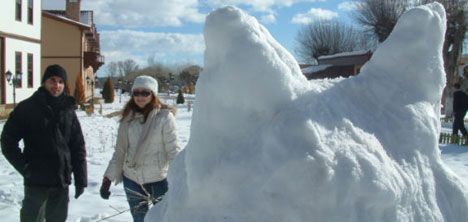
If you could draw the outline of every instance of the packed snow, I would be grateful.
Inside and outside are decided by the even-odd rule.
[[[442,162],[438,142],[440,129],[440,97],[445,84],[442,51],[446,20],[443,7],[436,3],[411,9],[401,17],[389,38],[377,49],[372,58],[363,68],[359,76],[347,79],[313,81],[308,82],[300,72],[298,64],[290,54],[274,40],[267,30],[252,17],[235,7],[225,7],[212,12],[207,17],[204,32],[206,46],[204,70],[197,84],[196,99],[188,145],[171,165],[169,175],[170,189],[163,201],[152,209],[146,221],[176,222],[181,221],[203,222],[210,221],[331,221],[382,222],[407,221],[465,221],[468,216],[468,200],[465,186]]]
[[[468,182],[468,148],[455,145],[438,145],[437,140],[440,131],[450,132],[451,124],[439,122],[440,97],[444,82],[441,49],[446,14],[438,3],[411,10],[403,16],[389,39],[377,51],[359,76],[347,79],[307,81],[300,73],[299,67],[291,55],[282,48],[256,20],[234,7],[219,9],[208,16],[205,29],[206,44],[205,69],[197,84],[195,106],[177,105],[177,119],[180,145],[186,149],[177,156],[170,168],[169,177],[169,191],[163,200],[150,210],[146,221],[200,222],[215,221],[357,221],[361,222],[388,221],[464,221],[468,218],[466,186]],[[89,186],[78,200],[73,198],[74,187],[70,186],[69,222],[127,222],[132,220],[122,185],[112,186],[110,200],[102,200],[99,195],[99,189],[104,171],[112,155],[119,117],[109,118],[102,116],[120,110],[130,97],[117,95],[114,104],[103,104],[103,115],[98,113],[88,116],[82,111],[77,111],[85,136],[87,150]],[[22,176],[0,155],[0,217],[3,221],[18,222],[23,194]],[[174,99],[166,99],[161,95],[165,103],[174,104]]]

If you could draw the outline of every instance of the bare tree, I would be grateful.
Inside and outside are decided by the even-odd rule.
[[[461,82],[465,90],[468,86],[468,76],[464,76],[465,73],[458,73],[458,63],[463,51],[464,42],[466,38],[466,33],[468,29],[468,1],[466,0],[376,0],[356,0],[358,9],[354,16],[360,24],[367,28],[378,38],[379,42],[383,42],[392,31],[398,19],[408,7],[413,5],[424,4],[435,2],[441,3],[446,9],[447,21],[447,28],[443,48],[444,70],[445,68],[447,82],[442,99],[445,109],[445,114],[449,116],[452,115],[452,97],[453,91],[452,87],[454,83]]]
[[[295,50],[303,62],[312,63],[316,61],[320,55],[327,55],[364,49],[362,42],[362,36],[356,29],[349,25],[347,25],[343,22],[334,20],[330,21],[322,20],[317,20],[302,27],[297,33],[296,38],[298,45]]]
[[[137,76],[143,75],[147,75],[152,77],[156,79],[158,82],[159,87],[158,87],[160,92],[164,92],[168,90],[169,90],[169,85],[171,77],[172,71],[164,65],[156,63],[153,63],[152,65],[129,73],[129,74],[125,76],[125,80],[133,81]]]
[[[154,55],[150,55],[149,57],[148,55],[147,64],[148,62],[148,67],[156,66],[158,64],[155,59],[155,56]]]
[[[383,42],[391,33],[400,16],[403,14],[410,4],[408,0],[355,0],[357,8],[353,15],[357,22],[367,29],[367,31],[371,33],[376,37],[379,42]]]
[[[134,60],[130,59],[128,59],[124,61],[120,61],[116,64],[118,64],[119,73],[121,78],[131,74],[137,71],[139,68],[137,64]]]
[[[180,74],[180,78],[183,80],[185,85],[195,84],[203,68],[197,65],[192,65],[188,67],[184,68]]]
[[[116,62],[110,62],[107,66],[107,75],[112,78],[114,78],[117,74],[118,70],[118,66]]]

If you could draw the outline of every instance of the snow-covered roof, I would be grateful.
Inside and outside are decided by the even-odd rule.
[[[88,28],[91,28],[91,26],[87,24],[75,21],[75,20],[65,17],[64,15],[58,14],[53,13],[49,11],[43,10],[42,13],[46,15],[60,19],[66,22],[74,24],[80,26],[84,26]]]
[[[338,57],[345,57],[349,56],[364,55],[366,54],[370,51],[364,50],[360,50],[358,51],[348,52],[338,53],[333,55],[329,55],[323,56],[318,57],[319,61],[321,59],[328,59]]]
[[[315,65],[305,68],[301,70],[303,74],[304,73],[312,73],[324,70],[329,67],[333,65],[329,64],[324,64],[322,65]]]

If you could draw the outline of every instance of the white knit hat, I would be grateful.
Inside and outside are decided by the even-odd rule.
[[[140,76],[138,76],[135,80],[131,90],[133,91],[138,88],[142,88],[147,89],[153,91],[153,95],[157,95],[158,89],[158,82],[152,77],[144,75]]]

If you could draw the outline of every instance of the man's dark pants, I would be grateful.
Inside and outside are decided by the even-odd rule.
[[[20,215],[21,222],[35,222],[42,221],[44,217],[46,222],[65,222],[67,217],[68,206],[69,200],[68,191],[68,187],[47,187],[25,186],[25,192],[24,193],[25,195]]]
[[[464,125],[464,118],[466,114],[466,110],[465,112],[459,112],[455,113],[455,117],[453,125],[453,129],[452,134],[454,135],[458,135],[458,130],[460,130],[463,136],[467,136],[468,134],[468,133]]]

